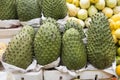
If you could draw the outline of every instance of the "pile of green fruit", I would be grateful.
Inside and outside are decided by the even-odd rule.
[[[66,1],[64,0],[0,0],[0,19],[2,20],[15,19],[19,19],[21,21],[26,21],[36,18],[38,18],[42,16],[42,12],[44,16],[47,17],[51,17],[55,19],[59,19],[64,18],[67,14],[67,10]]]
[[[67,22],[66,23],[62,32],[60,32],[60,27],[56,20],[55,20],[51,18],[47,18],[46,20],[42,21],[42,23],[37,32],[35,33],[33,28],[30,26],[24,26],[20,32],[15,36],[12,38],[4,54],[3,55],[3,61],[10,64],[26,69],[30,64],[34,58],[37,60],[38,64],[43,65],[49,64],[50,63],[54,61],[59,57],[61,58],[61,62],[60,65],[63,65],[67,67],[68,69],[73,70],[77,70],[87,65],[87,61],[88,62],[98,69],[104,69],[110,67],[114,61],[115,56],[116,54],[115,50],[115,46],[111,32],[109,27],[109,23],[108,20],[103,13],[98,13],[91,17],[91,22],[87,33],[88,37],[87,35],[88,42],[86,46],[84,43],[83,38],[85,38],[85,35],[83,31],[82,26],[75,21],[71,20]]]

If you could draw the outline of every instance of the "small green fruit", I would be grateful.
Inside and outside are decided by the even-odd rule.
[[[117,55],[120,56],[120,46],[117,50]]]

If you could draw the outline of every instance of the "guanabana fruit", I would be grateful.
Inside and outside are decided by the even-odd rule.
[[[21,21],[28,21],[28,20],[41,17],[41,8],[40,8],[37,0],[16,0],[17,6],[17,10],[18,16]]]
[[[44,20],[42,20],[42,24],[46,23],[47,22],[53,23],[54,24],[59,27],[59,26],[57,22],[54,18],[49,17]]]
[[[74,28],[78,30],[81,36],[79,37],[84,38],[85,38],[85,34],[84,34],[82,26],[77,22],[73,20],[68,20],[66,24],[65,23],[64,32],[69,29],[72,28]]]
[[[51,17],[57,20],[57,19],[61,19],[65,17],[67,14],[67,8],[66,1],[64,0],[43,0],[42,3],[42,11],[44,16],[47,17]]]
[[[29,26],[24,26],[26,27],[23,27],[21,31],[15,36],[13,37],[9,43],[7,48],[5,52],[5,54],[3,54],[3,61],[10,64],[14,65],[18,67],[26,69],[31,63],[32,62],[32,58],[33,48],[32,49],[33,44],[34,30],[33,28]]]
[[[7,19],[5,20],[12,19],[16,19],[17,17],[16,5],[15,0],[0,0],[0,19],[4,20]]]
[[[50,22],[45,22],[47,23],[42,24],[38,30],[38,31],[35,36],[34,43],[34,50],[35,56],[38,62],[38,64],[43,65],[49,64],[50,63],[56,60],[57,60],[58,56],[59,58],[60,53],[61,41],[61,37],[60,32],[57,26],[54,24]]]
[[[68,69],[73,70],[77,70],[85,66],[87,62],[86,50],[83,42],[81,36],[82,36],[77,29],[73,28],[68,29],[63,35],[62,42],[62,61],[63,65],[65,65]]]
[[[98,13],[94,15],[91,18],[90,27],[88,29],[88,34],[87,32],[88,37],[86,38],[88,38],[87,49],[88,61],[95,67],[99,69],[104,69],[109,67],[112,66],[112,62],[115,60],[115,56],[116,52],[115,46],[112,35],[111,34],[110,27],[109,29],[109,24],[108,20],[103,13]]]

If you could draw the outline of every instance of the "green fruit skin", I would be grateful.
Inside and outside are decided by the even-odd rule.
[[[35,58],[37,59],[38,63],[38,64],[42,65],[46,65],[53,62],[53,61],[57,60],[57,59],[60,55],[61,40],[61,35],[59,30],[57,26],[54,24],[50,22],[44,22],[46,23],[42,24],[38,30],[38,31],[35,36],[34,43],[34,48]]]
[[[17,15],[16,6],[15,0],[0,0],[0,19],[4,20],[13,19],[17,19]]]
[[[120,56],[116,56],[116,64],[119,65],[120,65]]]
[[[67,14],[68,9],[67,8],[66,1],[64,0],[43,0],[42,3],[42,11],[44,16],[46,17],[50,17],[56,19],[56,20],[64,18]]]
[[[116,54],[116,49],[114,41],[109,27],[109,23],[108,20],[103,13],[98,13],[93,16],[91,18],[92,22],[91,20],[90,27],[88,29],[87,36],[88,34],[87,40],[88,38],[87,47],[87,51],[88,59],[89,63],[93,65],[95,67],[99,69],[104,69],[109,67],[112,66],[113,61],[114,62]]]
[[[27,21],[32,19],[41,17],[41,8],[40,8],[38,3],[37,0],[16,0],[17,6],[17,10],[18,16],[21,21]]]
[[[32,49],[33,43],[34,29],[32,27],[28,26],[24,26],[20,32],[15,36],[13,37],[9,43],[7,48],[4,54],[3,55],[3,61],[10,64],[14,65],[21,68],[25,69],[31,64],[32,60],[33,48]]]
[[[62,50],[62,61],[63,65],[65,65],[68,69],[73,70],[77,70],[82,68],[86,65],[87,59],[86,52],[85,51],[85,47],[82,40],[79,32],[74,28],[72,28],[68,29],[63,35],[62,42],[63,45],[62,46],[63,49]]]

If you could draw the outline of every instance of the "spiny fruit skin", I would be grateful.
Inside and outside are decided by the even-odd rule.
[[[21,21],[27,21],[32,19],[41,17],[41,8],[40,8],[38,3],[37,0],[16,0],[17,6],[17,10],[18,16]]]
[[[14,65],[21,68],[25,69],[31,64],[32,60],[33,48],[32,49],[33,42],[34,30],[33,28],[29,26],[26,26],[22,28],[22,29],[17,35],[13,37],[9,43],[7,48],[5,52],[5,54],[3,54],[3,61],[10,64]]]
[[[87,61],[87,59],[85,47],[83,42],[81,38],[81,36],[78,30],[74,29],[75,28],[71,28],[67,30],[64,34],[62,40],[62,48],[63,46],[62,53],[62,61],[63,65],[67,66],[68,69],[73,70],[77,70],[85,66]]]
[[[56,60],[57,60],[58,56],[59,58],[60,53],[61,41],[61,37],[60,32],[58,28],[55,24],[49,22],[45,22],[47,23],[42,24],[39,29],[35,36],[34,43],[34,50],[35,56],[38,62],[38,64],[43,65],[45,65],[50,63]]]
[[[81,38],[84,38],[85,36],[85,34],[84,34],[82,26],[77,22],[73,20],[68,20],[70,21],[66,21],[68,22],[66,23],[64,28],[64,32],[69,29],[72,28],[74,28],[78,30],[81,36]]]
[[[16,7],[15,0],[0,0],[0,19],[4,20],[7,19],[5,20],[12,19],[16,19],[17,18],[17,14]]]
[[[111,32],[109,28],[109,23],[107,19],[103,13],[98,13],[96,14],[91,17],[92,22],[91,20],[90,26],[88,30],[88,35],[87,33],[88,37],[87,50],[88,60],[93,66],[99,69],[104,69],[109,67],[112,66],[112,63],[115,59],[116,51],[114,42],[112,36]]]
[[[67,8],[66,1],[64,0],[43,0],[42,3],[42,11],[44,16],[47,17],[51,17],[57,20],[60,19],[64,18],[67,14]]]
[[[57,22],[54,18],[49,17],[44,20],[42,20],[42,24],[46,23],[47,22],[53,23],[54,24],[59,27],[59,26]]]

